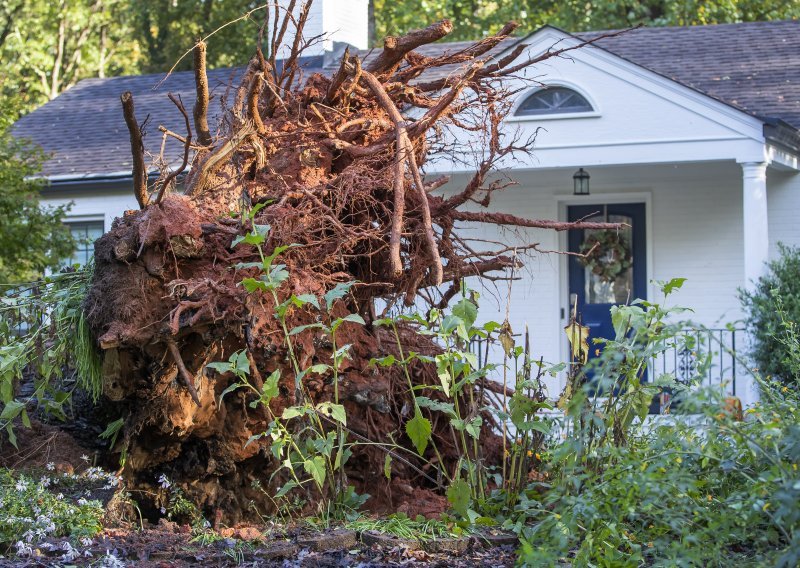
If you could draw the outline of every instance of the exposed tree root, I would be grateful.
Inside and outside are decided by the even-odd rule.
[[[416,457],[403,429],[412,408],[408,384],[400,368],[370,365],[371,359],[398,353],[394,336],[373,325],[376,302],[413,301],[422,288],[440,309],[456,296],[461,278],[497,274],[519,261],[505,246],[476,254],[458,236],[458,223],[472,221],[560,230],[589,227],[595,224],[536,221],[487,211],[467,212],[461,206],[489,203],[492,194],[506,185],[485,179],[503,157],[530,149],[515,139],[505,144],[499,126],[509,107],[507,96],[495,80],[508,75],[515,58],[491,61],[483,56],[517,27],[510,23],[501,33],[454,53],[427,59],[412,50],[448,35],[453,26],[446,20],[399,38],[386,38],[385,49],[364,63],[347,52],[333,77],[314,75],[299,83],[298,57],[309,42],[298,38],[283,65],[276,61],[277,49],[292,20],[267,9],[271,42],[266,54],[259,49],[243,76],[237,100],[223,119],[217,136],[211,137],[206,117],[208,102],[204,44],[195,49],[197,96],[193,115],[199,150],[192,160],[185,196],[169,192],[177,173],[167,174],[151,204],[139,178],[139,129],[123,96],[134,155],[137,196],[143,209],[122,217],[96,245],[96,272],[84,310],[105,354],[107,394],[127,420],[116,451],[126,451],[124,475],[138,502],[154,515],[159,474],[166,474],[193,501],[210,512],[221,511],[229,522],[274,509],[273,493],[283,480],[269,475],[277,469],[267,438],[252,439],[265,431],[271,419],[297,402],[296,377],[271,295],[260,292],[246,293],[241,280],[261,277],[257,247],[233,243],[236,238],[268,225],[263,253],[291,244],[279,257],[291,276],[278,290],[279,300],[308,293],[320,298],[338,283],[356,282],[347,296],[335,302],[332,316],[359,313],[368,325],[344,324],[337,333],[337,344],[353,346],[339,373],[339,395],[347,411],[351,440],[396,441],[393,476],[419,486],[437,488],[441,483],[439,468],[454,471],[459,453],[446,417],[431,415],[438,456],[429,449],[423,461]],[[421,172],[432,148],[440,141],[440,125],[485,133],[485,153],[470,183],[447,199],[431,193],[448,179],[424,180]],[[358,447],[347,468],[348,481],[381,497],[368,503],[372,508],[397,508],[389,480],[381,481],[386,450],[366,445]],[[279,393],[268,407],[254,404],[254,393],[240,389],[220,398],[236,377],[207,370],[206,365],[244,349],[248,355],[251,382],[259,389],[271,372],[281,370]],[[331,361],[333,346],[328,337],[311,327],[291,337],[300,369]],[[331,401],[334,389],[330,372],[304,375],[301,386],[314,402]],[[436,355],[439,347],[407,325],[399,327],[404,352]],[[291,308],[287,314],[288,329],[318,321],[318,314],[307,305]],[[479,460],[497,459],[499,446],[486,415]],[[417,362],[410,366],[415,385],[438,384],[435,367]],[[444,82],[420,82],[426,70],[462,63]],[[186,119],[185,156],[192,147],[188,116],[179,101],[175,101]],[[301,27],[309,11],[304,6],[295,22]],[[475,385],[474,397],[484,396],[485,388]],[[247,214],[256,204],[261,208],[251,220]]]

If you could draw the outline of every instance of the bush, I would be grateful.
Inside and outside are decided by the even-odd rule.
[[[800,248],[779,244],[780,256],[768,264],[769,273],[759,279],[753,291],[741,290],[740,296],[746,315],[746,324],[753,341],[750,354],[762,375],[776,377],[784,382],[797,384],[798,377],[794,376],[789,365],[790,357],[787,346],[781,339],[785,331],[785,321],[800,322]]]
[[[591,385],[585,384],[575,392],[566,408],[567,437],[546,450],[538,477],[544,481],[529,484],[512,511],[506,511],[505,526],[519,531],[521,538],[520,561],[525,565],[555,565],[563,561],[575,566],[790,566],[800,566],[800,394],[796,389],[753,373],[761,392],[761,402],[747,410],[745,421],[726,409],[725,394],[712,387],[682,392],[683,400],[677,411],[686,415],[624,420],[631,403],[624,402],[642,388],[626,370],[676,339],[675,326],[662,325],[671,311],[651,303],[616,308],[617,321],[630,322],[630,327],[620,327],[616,341],[607,341],[594,375],[596,382],[626,380],[623,389],[606,388],[607,402],[591,396]],[[775,337],[793,381],[800,377],[800,332],[781,310],[779,300],[775,309],[780,328]],[[668,385],[670,376],[656,377],[655,384]]]

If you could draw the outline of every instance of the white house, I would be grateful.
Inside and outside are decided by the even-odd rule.
[[[529,258],[511,293],[511,325],[517,333],[529,326],[533,352],[549,361],[563,360],[568,352],[563,331],[572,293],[576,295],[585,321],[596,335],[604,333],[609,305],[631,297],[659,299],[652,281],[683,277],[688,280],[675,301],[695,309],[694,321],[718,330],[742,318],[736,291],[761,275],[778,242],[800,244],[800,107],[800,21],[788,21],[677,28],[641,28],[571,52],[568,57],[550,59],[527,72],[538,80],[519,93],[514,113],[505,126],[529,134],[540,128],[531,159],[509,163],[506,173],[520,184],[494,197],[492,208],[534,218],[575,219],[590,215],[629,223],[633,265],[611,284],[599,281],[566,255],[544,254]],[[162,75],[87,79],[17,122],[15,134],[35,140],[53,155],[43,170],[50,183],[43,196],[46,203],[73,203],[69,222],[78,234],[96,237],[127,209],[137,208],[131,189],[131,162],[128,139],[119,104],[120,92],[133,91],[140,121],[150,114],[148,150],[157,155],[161,144],[158,124],[179,132],[183,121],[166,97],[168,90],[192,98],[193,75],[177,72],[154,90]],[[365,49],[366,2],[315,2],[314,25],[332,38],[308,62],[308,72],[323,70],[335,60],[324,50],[343,40]],[[529,35],[504,42],[492,53],[497,58],[522,41],[530,54],[576,44],[599,33],[572,34],[546,26]],[[551,251],[577,250],[584,238],[582,231],[567,234],[533,230],[521,237]],[[505,289],[484,289],[483,317],[502,320],[505,313]],[[471,174],[466,167],[444,160],[427,174],[451,173],[456,184]],[[742,369],[729,387],[747,403],[756,395]],[[217,95],[223,93],[236,70],[224,69],[210,72],[210,82]],[[575,195],[573,175],[582,168],[589,176],[589,195]],[[732,379],[737,367],[720,358],[712,380]],[[673,361],[658,362],[680,370],[693,365],[688,353],[675,353]],[[496,238],[502,230],[495,227],[467,227],[468,231]],[[169,140],[166,153],[178,157],[181,144]],[[75,254],[78,260],[87,258],[92,248],[85,246]],[[450,43],[425,47],[427,51],[453,49]],[[731,332],[718,332],[726,343],[735,339]],[[560,385],[553,382],[550,395],[557,395]]]

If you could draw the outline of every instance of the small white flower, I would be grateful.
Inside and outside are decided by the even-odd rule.
[[[15,545],[16,551],[17,556],[31,556],[33,553],[32,547],[28,545],[22,541],[18,541]]]
[[[107,550],[106,555],[102,558],[101,562],[101,566],[105,568],[122,568],[126,565],[118,559],[115,555]]]
[[[55,464],[52,462],[50,462],[46,464],[46,469],[49,471],[54,471],[55,469]]]
[[[19,479],[16,484],[15,487],[16,491],[21,492],[27,491],[28,486],[24,479]]]
[[[84,498],[82,497],[77,500],[77,504],[80,506],[84,506],[88,504],[88,501]]]
[[[92,545],[93,544],[93,540],[91,538],[87,537],[81,537],[79,541],[82,546],[87,547]]]
[[[161,506],[160,511],[162,515],[166,514],[166,510],[163,506],[162,508]]]
[[[89,457],[88,455],[84,454],[79,458],[82,460],[88,462],[90,458]]]

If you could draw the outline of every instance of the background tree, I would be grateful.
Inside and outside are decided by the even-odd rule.
[[[398,34],[418,26],[421,12],[430,18],[448,17],[454,22],[455,30],[447,41],[475,39],[497,32],[508,19],[520,22],[522,31],[531,31],[545,24],[551,24],[569,31],[578,31],[622,28],[640,24],[660,26],[676,26],[800,18],[800,3],[775,0],[760,1],[754,0],[688,0],[684,1],[666,0],[625,1],[607,0],[588,2],[581,0],[393,0],[371,0],[375,34],[372,38],[381,38],[388,34]]]
[[[9,132],[10,121],[7,117],[16,115],[15,100],[0,98],[0,189],[0,279],[0,286],[33,280],[41,276],[43,270],[58,268],[63,259],[68,257],[74,249],[74,242],[67,226],[63,224],[66,207],[42,207],[39,202],[39,192],[43,183],[31,178],[38,172],[44,155],[38,149],[28,142],[14,138]]]
[[[213,67],[229,66],[245,64],[250,56],[253,41],[257,36],[264,10],[260,10],[246,17],[250,11],[266,3],[264,1],[242,0],[227,0],[223,2],[212,0],[153,0],[146,2],[127,2],[130,20],[133,28],[133,36],[144,56],[140,69],[144,72],[161,72],[170,68],[194,43],[197,39],[217,30],[211,41],[214,45],[224,46],[224,49],[208,50],[208,66]],[[178,64],[178,69],[190,69],[191,59],[185,58]]]
[[[130,28],[127,22],[127,3],[120,0],[60,0],[54,3],[43,0],[0,0],[0,59],[4,62],[0,73],[0,96],[6,97],[12,96],[19,97],[21,104],[20,110],[29,110],[53,98],[82,79],[138,72],[141,58],[137,44],[130,40]]]

